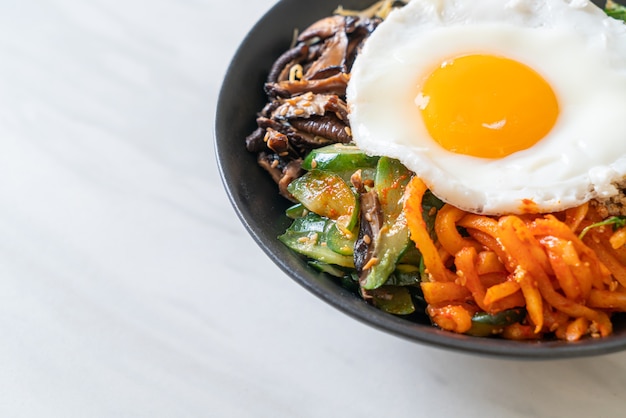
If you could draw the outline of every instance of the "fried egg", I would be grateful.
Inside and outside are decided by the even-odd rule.
[[[468,211],[487,214],[553,212],[576,206],[596,197],[608,197],[619,192],[614,184],[626,174],[626,25],[609,17],[591,2],[582,0],[413,0],[405,6],[391,13],[366,42],[353,66],[347,92],[353,138],[359,147],[370,154],[397,158],[424,180],[433,193],[446,202]]]

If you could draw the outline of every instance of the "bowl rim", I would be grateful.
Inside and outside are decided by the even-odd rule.
[[[264,226],[251,210],[250,190],[242,190],[241,180],[233,175],[233,164],[229,160],[227,144],[234,139],[227,136],[231,118],[226,106],[232,95],[230,91],[236,81],[234,73],[254,45],[258,43],[260,34],[283,23],[287,35],[291,34],[283,16],[302,10],[302,0],[280,0],[265,13],[248,32],[237,48],[228,66],[219,92],[215,114],[214,139],[215,156],[222,183],[232,207],[246,230],[263,251],[286,275],[320,299],[347,315],[367,325],[409,341],[461,353],[520,360],[541,360],[575,358],[609,354],[626,349],[626,334],[598,339],[589,338],[576,342],[550,341],[518,341],[462,335],[442,330],[430,325],[415,323],[384,312],[355,297],[330,278],[316,272],[299,256],[287,249],[273,236],[269,236]],[[357,3],[370,4],[375,0],[343,0],[344,7]],[[321,1],[333,6],[329,7],[328,15],[339,2],[334,0]],[[240,137],[241,153],[251,154],[245,149],[245,137]],[[311,15],[310,24],[319,18]],[[254,114],[249,114],[250,121],[254,123]],[[328,290],[331,281],[335,289]],[[265,75],[270,68],[265,68]]]

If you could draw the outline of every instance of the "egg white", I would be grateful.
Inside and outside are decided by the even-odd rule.
[[[626,175],[626,25],[607,17],[604,12],[588,1],[542,0],[412,0],[408,5],[392,13],[374,32],[355,61],[347,93],[353,137],[358,146],[369,153],[397,158],[424,180],[431,190],[443,200],[465,210],[488,214],[521,213],[529,209],[525,201],[532,201],[538,212],[552,212],[575,206],[595,197],[607,197],[618,192],[612,183]],[[499,159],[486,159],[457,154],[446,150],[430,138],[415,102],[416,83],[447,59],[468,54],[490,54],[514,59],[532,68],[544,77],[555,91],[561,109],[557,122],[549,135],[530,148]]]

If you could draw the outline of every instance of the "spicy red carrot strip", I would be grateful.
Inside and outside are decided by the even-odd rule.
[[[447,269],[444,264],[435,245],[432,240],[423,217],[422,200],[427,187],[419,177],[415,176],[409,181],[405,191],[404,210],[411,237],[414,242],[421,253],[428,272],[432,277],[434,281],[454,281],[456,278],[455,274]]]

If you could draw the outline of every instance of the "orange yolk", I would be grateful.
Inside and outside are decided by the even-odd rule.
[[[557,99],[550,85],[533,69],[514,60],[490,55],[466,55],[445,62],[426,78],[416,101],[420,109],[427,129],[432,138],[449,151],[476,157],[491,158],[500,158],[528,148],[544,138],[553,127],[559,114]]]

